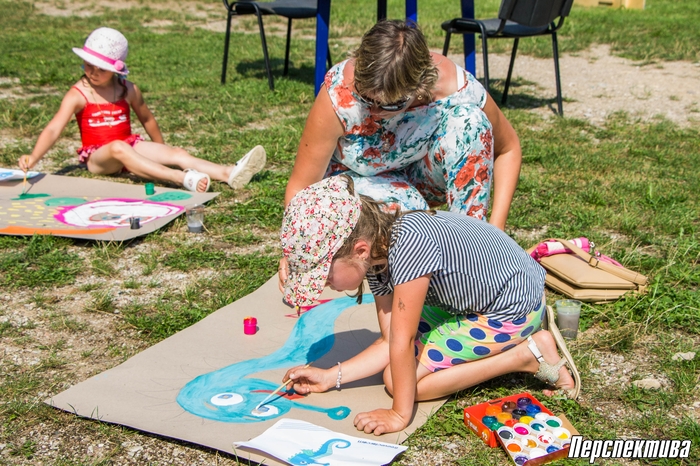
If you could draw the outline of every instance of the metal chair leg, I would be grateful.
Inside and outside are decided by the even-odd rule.
[[[285,61],[283,73],[284,77],[288,75],[288,68],[289,62],[290,46],[292,26],[292,19],[288,17],[288,24],[286,42],[285,57]]]
[[[519,38],[515,38],[514,40],[507,77],[505,84],[503,95],[502,94],[501,104],[504,105],[506,104],[508,95],[508,91],[510,86],[513,68],[519,42]]]
[[[267,70],[268,84],[271,91],[274,91],[274,80],[272,74],[267,45],[264,30],[262,15],[257,6],[253,3],[258,21],[261,38],[263,52],[266,69]]]
[[[442,53],[444,55],[442,56],[447,56],[449,49],[450,42],[451,38],[451,30],[448,29],[446,32],[446,35]]]
[[[489,74],[488,57],[487,34],[484,25],[480,23],[479,25],[481,30],[482,47],[483,65],[484,69],[483,71],[484,77],[484,86],[487,92],[489,92]]]
[[[559,63],[558,50],[558,46],[556,32],[552,32],[553,55],[554,61],[556,83],[557,97],[559,116],[563,117],[563,102],[561,90],[560,75]]]
[[[221,78],[221,84],[225,84],[226,81],[227,67],[230,39],[230,32],[232,15],[229,9],[227,16],[227,23],[226,27],[225,40],[223,60]]]

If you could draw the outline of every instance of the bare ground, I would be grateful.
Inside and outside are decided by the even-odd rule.
[[[153,284],[132,288],[124,285],[133,277],[143,277],[144,267],[137,259],[151,248],[147,241],[135,243],[113,261],[115,272],[107,276],[93,271],[83,274],[76,284],[55,288],[42,294],[31,290],[0,294],[0,322],[12,326],[14,334],[0,339],[0,373],[4,377],[41,377],[40,392],[29,388],[19,396],[37,406],[46,398],[122,362],[148,347],[149,343],[120,318],[119,309],[134,301],[152,302],[167,289],[174,290],[203,276],[215,274],[215,270],[199,270],[188,273],[157,271],[142,280]],[[611,55],[607,46],[597,46],[576,56],[566,55],[561,58],[565,115],[601,124],[609,113],[624,111],[643,120],[662,116],[682,126],[699,126],[700,68],[699,63],[663,62],[642,65]],[[31,426],[18,430],[11,443],[0,443],[0,463],[29,465],[50,464],[94,464],[110,460],[115,464],[236,465],[231,457],[194,446],[125,429],[108,429],[99,423],[80,420],[74,416],[46,408],[24,415],[23,422]],[[623,405],[613,400],[632,380],[646,375],[665,380],[657,374],[648,373],[648,350],[658,343],[649,336],[624,355],[588,349],[581,369],[593,385],[607,386],[606,404],[596,405],[610,416],[629,417]],[[515,76],[520,84],[514,91],[550,99],[555,95],[552,60],[520,56],[516,62]],[[422,447],[409,450],[400,463],[407,465],[447,465],[469,454],[468,447],[459,437],[428,439]],[[124,8],[143,3],[138,1],[105,1],[99,2],[64,1],[36,3],[46,15],[89,15],[106,8]],[[214,30],[223,30],[222,6],[178,1],[178,6],[190,12],[198,25]],[[107,312],[95,310],[95,287],[114,296],[114,310]],[[491,75],[496,78],[505,77],[508,60],[506,55],[494,54],[491,58]],[[24,93],[17,83],[1,81],[0,98],[22,98]],[[195,241],[180,224],[164,233],[165,240],[182,242]],[[589,406],[595,405],[597,393],[587,392],[585,385],[580,403]],[[700,419],[700,400],[687,410],[696,419]],[[0,135],[2,144],[11,143],[17,136],[3,131]],[[552,116],[551,107],[539,106],[530,111]],[[85,246],[74,245],[70,250],[87,257]],[[596,339],[593,328],[581,337],[583,342]],[[35,449],[33,456],[23,454],[22,445]],[[171,3],[151,3],[152,8],[169,8]],[[156,28],[164,25],[155,21],[149,25]]]

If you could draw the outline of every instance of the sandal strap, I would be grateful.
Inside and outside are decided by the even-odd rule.
[[[539,363],[538,371],[533,375],[537,378],[552,385],[556,385],[556,383],[559,379],[559,371],[562,366],[568,363],[566,359],[562,358],[555,364],[551,364],[545,361],[545,360],[531,335],[528,339],[528,347]]]

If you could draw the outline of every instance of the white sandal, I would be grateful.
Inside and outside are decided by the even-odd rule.
[[[199,183],[202,179],[206,179],[207,182],[205,190],[200,192],[206,192],[210,189],[211,181],[209,175],[197,171],[193,169],[184,169],[185,175],[183,182],[183,186],[190,191],[194,192],[198,192],[197,187]]]
[[[232,189],[240,189],[246,185],[251,179],[256,174],[264,168],[266,161],[266,154],[265,150],[261,145],[256,146],[240,159],[232,169],[227,182]]]

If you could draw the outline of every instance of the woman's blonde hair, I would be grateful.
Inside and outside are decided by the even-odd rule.
[[[361,96],[369,96],[382,103],[392,103],[400,100],[413,93],[432,99],[431,91],[438,78],[438,71],[432,60],[428,46],[424,36],[416,24],[397,20],[385,20],[377,23],[363,36],[360,46],[352,55],[355,59],[354,68],[354,87]]]

